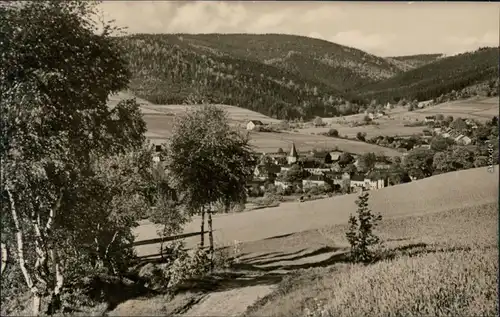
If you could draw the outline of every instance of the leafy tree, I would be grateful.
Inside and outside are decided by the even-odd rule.
[[[150,206],[147,181],[151,163],[151,150],[143,147],[146,127],[137,103],[133,100],[121,101],[113,110],[107,107],[108,94],[124,89],[129,82],[129,75],[121,48],[117,46],[112,36],[117,29],[107,24],[99,34],[92,17],[95,8],[91,2],[36,1],[4,4],[0,7],[0,27],[2,39],[2,68],[0,75],[1,164],[4,169],[1,174],[2,238],[8,249],[15,250],[16,266],[5,269],[21,275],[33,298],[33,316],[41,313],[42,299],[48,296],[50,300],[48,313],[53,313],[60,305],[60,298],[63,290],[84,277],[105,269],[111,273],[122,274],[127,260],[132,254],[130,243],[133,239],[131,229]]]
[[[355,216],[351,214],[348,221],[349,226],[346,237],[350,245],[351,251],[350,253],[351,259],[355,262],[369,263],[376,257],[371,247],[380,243],[380,238],[373,233],[373,230],[378,224],[382,220],[382,216],[379,214],[374,214],[369,208],[368,204],[369,196],[368,192],[362,192],[356,201],[358,208]]]
[[[467,132],[466,131],[468,127],[464,120],[461,118],[456,118],[451,124],[450,126],[457,131],[461,133]]]
[[[348,164],[344,167],[342,171],[346,173],[352,174],[357,172],[357,168],[356,167],[353,163],[350,163]]]
[[[329,130],[327,133],[328,136],[333,137],[339,137],[339,133],[337,129],[332,129],[334,128],[330,129]]]
[[[357,139],[364,142],[366,141],[366,133],[364,132],[358,132],[356,136]]]
[[[316,117],[313,122],[314,126],[318,127],[320,126],[324,126],[325,124],[322,119],[321,117]]]
[[[450,116],[446,116],[445,121],[446,123],[451,124],[454,120],[453,116],[449,115]]]
[[[431,150],[438,152],[445,151],[454,144],[453,140],[449,138],[445,138],[441,136],[436,136],[431,140],[430,144]]]
[[[436,120],[439,121],[443,121],[444,119],[444,115],[442,114],[437,114],[436,116]]]
[[[373,153],[369,152],[371,153],[366,153],[360,156],[359,159],[358,169],[362,171],[368,171],[372,169],[377,161],[377,156]]]
[[[298,164],[294,164],[288,171],[287,170],[284,176],[284,181],[287,182],[301,186],[302,182],[303,179],[309,176],[309,173],[305,170]]]
[[[338,162],[340,166],[344,167],[348,165],[349,164],[353,163],[355,160],[353,156],[350,153],[344,152],[340,155]]]
[[[283,149],[280,147],[279,149],[278,147],[277,153],[280,154],[281,154],[285,153]]]
[[[418,179],[428,177],[432,175],[434,171],[433,166],[433,160],[434,152],[428,149],[424,148],[417,148],[408,152],[408,154],[404,161],[403,166],[410,176],[416,177]]]
[[[267,155],[263,155],[260,160],[259,165],[262,166],[267,174],[267,178],[273,181],[278,173],[280,172],[280,167],[274,162],[272,158]]]
[[[194,111],[187,113],[175,122],[173,133],[169,141],[166,169],[171,178],[172,186],[181,197],[181,201],[186,210],[191,213],[202,213],[201,247],[204,243],[204,219],[205,211],[208,211],[208,223],[211,227],[211,206],[222,200],[228,207],[231,202],[239,202],[245,199],[246,195],[245,183],[252,176],[252,154],[246,137],[230,127],[226,112],[215,106],[204,105]],[[210,251],[213,255],[213,241],[210,228],[209,227]]]

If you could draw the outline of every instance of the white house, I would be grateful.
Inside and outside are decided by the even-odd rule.
[[[289,182],[287,182],[280,180],[275,180],[274,183],[275,186],[283,189],[286,189],[292,186],[293,185]]]
[[[468,137],[463,135],[461,135],[454,139],[457,144],[467,145],[471,144],[472,140]]]
[[[436,117],[434,116],[426,116],[424,120],[425,123],[435,122],[436,121]]]
[[[248,130],[253,130],[257,127],[260,127],[264,125],[261,121],[257,120],[251,120],[247,123],[246,128]]]
[[[324,177],[317,175],[313,175],[302,181],[303,189],[306,189],[319,186],[325,186],[326,182],[325,183]]]
[[[312,175],[316,175],[320,176],[324,174],[326,172],[330,172],[331,170],[331,168],[304,168],[304,170],[305,170],[312,174]]]
[[[371,190],[375,190],[380,189],[385,187],[386,183],[385,179],[379,178],[381,179],[375,179],[365,178],[364,183],[365,181],[365,189]]]
[[[363,175],[357,174],[355,174],[350,177],[350,185],[351,189],[362,188],[364,188],[365,184],[365,178]]]
[[[332,151],[327,154],[325,158],[325,162],[329,162],[329,161],[333,162],[337,162],[340,158],[340,157],[343,153],[339,151]]]
[[[433,102],[435,100],[426,100],[428,101],[423,101],[418,103],[417,106],[419,108],[423,108],[427,106],[430,106]]]

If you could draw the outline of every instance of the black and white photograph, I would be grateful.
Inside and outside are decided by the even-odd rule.
[[[357,317],[381,316],[446,317],[499,316],[499,56],[500,4],[494,2],[304,1],[139,1],[33,0],[29,1],[0,1],[0,82],[1,316]]]

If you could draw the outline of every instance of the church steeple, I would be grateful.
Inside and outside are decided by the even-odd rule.
[[[298,154],[294,143],[292,141],[292,146],[290,152],[289,157],[293,157],[298,158]]]
[[[295,145],[292,141],[292,146],[289,154],[287,158],[287,160],[288,164],[292,164],[297,162],[299,156],[296,149]]]

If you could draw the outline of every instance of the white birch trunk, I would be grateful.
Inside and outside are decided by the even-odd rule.
[[[16,232],[17,251],[18,263],[26,283],[33,295],[33,301],[32,312],[34,316],[39,316],[41,307],[41,297],[37,288],[34,284],[31,276],[26,268],[26,264],[24,256],[24,245],[22,229],[19,220],[14,199],[11,192],[9,188],[6,188],[7,193],[10,205],[10,207]]]

